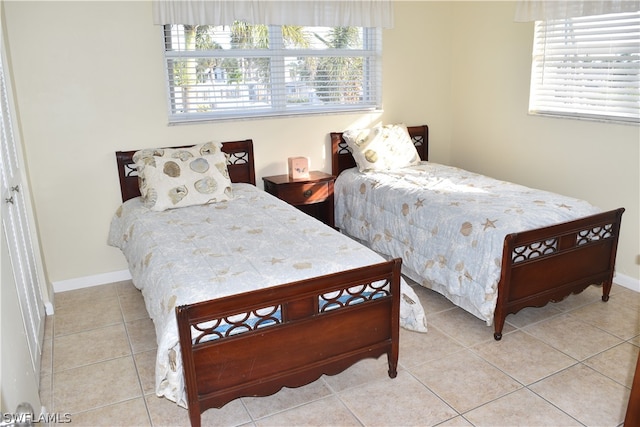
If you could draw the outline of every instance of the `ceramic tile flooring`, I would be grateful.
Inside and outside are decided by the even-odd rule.
[[[508,317],[502,342],[493,341],[491,328],[430,290],[415,288],[428,314],[429,332],[423,334],[401,330],[399,375],[393,380],[386,375],[386,357],[363,361],[335,377],[323,377],[311,384],[297,389],[284,389],[269,397],[236,399],[221,409],[212,409],[203,414],[202,425],[293,426],[303,425],[406,426],[620,426],[623,421],[640,343],[640,294],[616,285],[607,304],[600,301],[600,288],[592,287],[559,303],[539,309],[527,309]],[[166,399],[155,397],[154,390],[155,333],[140,293],[129,281],[55,294],[55,315],[47,319],[41,386],[42,401],[49,412],[70,413],[72,425],[147,426],[189,425],[187,411]]]

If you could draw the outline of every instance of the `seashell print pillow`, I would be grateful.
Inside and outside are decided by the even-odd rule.
[[[351,151],[358,167],[361,172],[402,168],[420,163],[420,158],[409,134],[406,125],[402,124],[384,125],[379,125],[369,129],[348,130],[343,133],[343,137]]]
[[[133,156],[138,172],[140,191],[144,205],[153,211],[162,211],[167,209],[226,201],[232,198],[231,182],[228,173],[226,155],[221,151],[222,143],[209,142],[186,148],[145,149],[138,151]]]

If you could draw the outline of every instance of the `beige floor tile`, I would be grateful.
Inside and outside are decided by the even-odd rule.
[[[617,426],[623,421],[629,396],[629,389],[617,383],[583,364],[578,364],[528,387],[534,392],[569,415],[588,426]]]
[[[473,425],[463,417],[461,416],[457,416],[441,423],[437,424],[437,427],[473,427]]]
[[[516,426],[535,426],[540,427],[545,426],[554,427],[561,426],[566,427],[583,425],[548,402],[526,389],[520,389],[464,414],[464,417],[474,425],[479,426],[509,427]]]
[[[567,312],[594,302],[601,302],[602,294],[602,286],[597,286],[591,285],[582,292],[578,294],[572,294],[561,301],[556,303],[552,303],[554,307],[562,311]],[[609,295],[611,296],[614,293],[613,288]]]
[[[434,425],[457,416],[456,412],[406,371],[402,371],[395,379],[385,379],[369,383],[359,387],[351,388],[343,392],[339,393],[339,397],[363,424],[367,426],[425,426]]]
[[[54,408],[56,412],[67,412],[73,414],[125,401],[141,396],[142,394],[132,357],[128,356],[54,373],[53,382],[53,392]]]
[[[465,350],[438,360],[429,362],[410,369],[411,373],[458,412],[463,413],[499,397],[512,392],[522,387],[518,382],[485,361],[469,350]]]
[[[435,314],[427,314],[427,320],[430,326],[433,325],[446,334],[455,339],[465,346],[470,346],[493,339],[494,328],[487,326],[485,322],[460,308],[456,308]],[[506,334],[514,330],[513,326],[505,323],[502,334]],[[461,328],[462,324],[466,325]]]
[[[308,402],[329,396],[332,392],[322,378],[310,383],[311,384],[296,388],[283,388],[278,392],[270,396],[258,397],[246,397],[241,400],[249,412],[253,419],[259,419],[303,404]]]
[[[362,426],[351,412],[334,396],[329,396],[322,399],[307,403],[303,405],[256,421],[255,425],[261,427],[272,426],[276,427],[285,426]]]
[[[145,398],[153,427],[168,427],[191,426],[187,409],[186,409],[167,399],[153,395],[149,395]],[[201,415],[201,422],[202,426],[214,426],[218,427],[229,426],[238,426],[250,422],[251,419],[240,399],[235,399],[219,409],[213,408],[208,410]]]
[[[386,354],[377,359],[365,359],[358,362],[354,365],[339,374],[332,376],[323,376],[324,380],[334,392],[339,392],[352,387],[356,387],[366,383],[380,379],[388,375],[388,363]]]
[[[137,371],[139,377],[143,392],[145,395],[155,393],[155,378],[156,358],[157,352],[154,348],[154,350],[147,351],[134,354],[134,359]]]
[[[151,426],[144,399],[141,397],[116,404],[115,404],[71,415],[71,426],[85,426],[89,427],[96,426],[125,427],[134,426],[138,427]]]
[[[547,304],[546,306],[540,307],[531,307],[525,308],[515,314],[507,315],[506,322],[511,325],[518,328],[522,328],[556,316],[563,312],[554,305],[556,304]]]
[[[414,284],[414,288],[429,316],[429,332],[426,335],[400,329],[400,365],[397,379],[388,378],[386,357],[367,359],[335,376],[325,376],[304,388],[284,389],[270,397],[236,399],[220,409],[210,409],[202,415],[202,425],[349,425],[354,420],[366,426],[575,425],[573,418],[564,418],[563,411],[585,425],[615,425],[624,413],[636,357],[640,351],[640,294],[616,285],[612,289],[610,302],[601,303],[601,288],[592,287],[559,303],[508,316],[502,341],[493,340],[493,327],[454,306],[438,293]],[[130,281],[56,294],[56,314],[45,319],[45,337],[49,335],[49,350],[45,341],[43,363],[54,373],[47,375],[45,366],[41,375],[41,399],[49,412],[72,412],[73,425],[148,425],[151,420],[154,426],[189,425],[188,411],[167,399],[155,397],[155,331],[145,311],[140,293]],[[590,324],[589,330],[602,329],[627,341],[589,357],[581,365],[522,329],[565,317],[564,330],[560,323],[557,326],[566,335],[567,317]],[[96,349],[99,358],[117,358],[66,369],[64,363],[85,363],[92,358],[79,350],[101,345],[93,329],[118,332],[116,341],[120,342],[123,327],[134,355],[119,357],[109,353],[113,346],[107,345],[107,350]],[[474,405],[466,389],[489,387],[489,391],[476,391],[479,394],[499,396],[485,404],[460,415],[434,392],[437,386],[453,395],[457,393],[462,407]],[[516,391],[494,392],[501,389],[502,379],[507,378],[505,390],[517,382],[530,383],[529,389],[519,388]],[[603,335],[580,335],[590,346]],[[53,368],[57,356],[74,362],[64,362],[60,371]],[[526,423],[520,423],[520,414],[526,414]],[[456,384],[465,384],[465,389],[456,390]],[[498,385],[492,384],[496,372]],[[52,353],[47,363],[46,352]],[[378,396],[372,405],[371,396]]]
[[[67,305],[61,308],[56,308],[54,331],[55,337],[59,336],[107,326],[123,322],[122,315],[117,296],[93,300],[91,299],[71,305]]]
[[[53,339],[54,321],[54,316],[52,315],[45,316],[44,336],[44,340],[49,340]]]
[[[120,357],[131,354],[128,338],[123,323],[82,332],[60,336],[54,339],[55,353],[53,359],[53,366],[54,372],[59,372],[64,370]]]
[[[146,308],[144,300],[141,293],[135,289],[132,291],[121,292],[119,296],[119,300],[125,322],[141,319],[149,319],[149,315]]]
[[[69,291],[61,292],[55,294],[55,311],[58,315],[58,311],[70,307],[76,307],[88,302],[93,301],[117,297],[117,288],[112,284],[106,284]]]
[[[417,294],[426,314],[427,313],[432,314],[448,310],[455,308],[455,305],[444,296],[420,285],[410,279],[406,279]]]
[[[157,344],[155,328],[152,320],[148,318],[145,318],[128,322],[125,325],[132,349],[134,353],[137,353],[157,348]]]
[[[41,358],[41,366],[40,375],[50,375],[53,371],[53,339],[49,338],[44,340],[43,342]]]
[[[447,355],[460,351],[464,348],[460,343],[443,333],[436,326],[430,326],[429,330],[426,334],[400,329],[399,364],[406,368],[420,364],[430,360],[439,359]]]
[[[616,283],[616,279],[614,276],[614,281],[611,288],[610,295],[613,295],[618,293],[622,291],[629,290],[629,289]]]
[[[640,352],[640,348],[628,343],[623,343],[619,345],[590,358],[585,361],[585,365],[589,366],[610,378],[630,388],[632,384],[637,360]]]
[[[120,296],[124,295],[128,293],[140,293],[140,290],[135,287],[132,281],[133,280],[124,280],[126,281],[116,282],[111,285],[115,287],[118,295]]]
[[[622,340],[590,324],[584,322],[575,317],[571,314],[565,314],[528,327],[524,328],[525,331],[542,340],[557,349],[580,361],[620,344]]]
[[[45,408],[48,412],[53,412],[53,403],[52,380],[52,374],[46,375],[41,375],[40,380],[39,391],[39,395],[41,403]]]
[[[640,293],[626,288],[621,287],[619,291],[615,295],[616,299],[619,303],[629,307],[637,311],[640,311]]]
[[[516,331],[499,341],[483,343],[473,347],[472,350],[481,357],[521,383],[527,385],[575,364],[576,360],[562,353],[536,338],[521,331]]]
[[[580,320],[602,329],[625,340],[640,334],[640,311],[625,305],[624,304],[625,297],[622,292],[612,296],[608,302],[596,302],[580,308],[571,312],[571,314]]]

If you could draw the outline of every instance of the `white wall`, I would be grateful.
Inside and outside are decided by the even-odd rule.
[[[312,168],[328,171],[328,132],[379,121],[430,125],[430,159],[443,163],[453,163],[521,183],[543,187],[587,199],[604,207],[622,205],[628,208],[623,225],[625,233],[619,255],[619,269],[637,279],[640,275],[634,259],[638,253],[638,165],[637,128],[534,118],[526,115],[532,26],[512,23],[514,2],[395,2],[395,28],[383,33],[383,114],[356,114],[241,121],[168,127],[167,119],[160,29],[151,24],[151,1],[5,2],[8,42],[21,125],[38,224],[49,280],[59,282],[127,269],[121,252],[105,244],[110,220],[120,201],[113,151],[118,150],[243,138],[254,138],[258,180],[267,175],[286,173],[286,157],[297,155],[310,156]],[[567,182],[559,166],[567,167],[574,181]],[[583,182],[598,184],[599,188],[588,188]],[[594,166],[588,174],[580,168]],[[614,199],[614,188],[623,195]],[[534,167],[536,163],[553,167]]]
[[[115,150],[204,142],[210,140],[254,139],[257,173],[260,187],[262,176],[286,172],[286,157],[297,155],[310,156],[312,168],[329,171],[329,132],[342,130],[356,122],[365,125],[378,120],[390,121],[403,120],[410,124],[430,124],[433,128],[433,157],[448,161],[450,118],[448,103],[448,67],[449,45],[437,42],[448,37],[448,25],[440,17],[449,9],[440,4],[421,3],[399,5],[396,10],[397,23],[405,21],[411,23],[385,32],[383,72],[385,76],[383,91],[385,114],[357,114],[227,122],[195,125],[167,126],[161,30],[152,24],[151,1],[103,2],[9,1],[5,5],[9,45],[26,156],[49,279],[55,282],[127,269],[120,251],[106,245],[109,222],[120,201],[114,154]],[[408,43],[419,39],[427,54],[408,57]],[[423,20],[429,25],[419,27]],[[432,67],[435,62],[444,66]]]
[[[587,200],[604,209],[627,208],[623,218],[617,261],[617,272],[636,279],[640,278],[640,206],[640,127],[636,125],[619,125],[576,120],[547,118],[527,115],[533,33],[533,23],[514,23],[515,2],[471,2],[454,2],[452,26],[452,87],[453,121],[451,153],[452,164],[503,179]]]

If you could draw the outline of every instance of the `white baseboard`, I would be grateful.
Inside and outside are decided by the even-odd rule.
[[[129,270],[123,270],[114,272],[82,277],[78,278],[55,282],[52,283],[54,292],[55,293],[84,288],[123,281],[132,279]]]
[[[623,274],[616,273],[613,278],[614,283],[637,292],[640,292],[640,280],[631,277]]]
[[[45,307],[45,314],[49,316],[54,314],[54,307],[52,302],[48,301],[47,301],[44,303]]]

